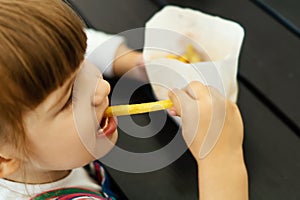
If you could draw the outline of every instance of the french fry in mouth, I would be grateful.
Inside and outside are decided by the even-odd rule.
[[[104,114],[104,117],[120,116],[124,115],[128,115],[139,114],[144,113],[157,111],[167,109],[173,106],[173,103],[169,100],[162,100],[160,101],[147,103],[133,104],[125,105],[121,105],[111,106],[107,108]]]

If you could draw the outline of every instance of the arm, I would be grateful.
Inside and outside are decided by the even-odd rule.
[[[142,53],[135,51],[131,49],[126,46],[124,38],[120,36],[107,34],[102,32],[91,29],[87,29],[85,30],[87,37],[87,45],[86,58],[91,62],[96,65],[103,74],[109,77],[116,76],[121,76],[130,70],[136,67],[143,67],[144,65]]]
[[[239,111],[236,105],[230,102],[227,102],[227,110],[225,124],[219,139],[218,139],[217,143],[207,157],[200,159],[196,159],[198,164],[199,192],[200,199],[220,199],[241,200],[248,199],[248,186],[247,173],[243,158],[242,139],[243,129]]]
[[[248,199],[248,184],[246,167],[244,163],[242,146],[243,136],[243,126],[241,117],[238,109],[236,105],[223,97],[214,89],[203,85],[198,82],[192,82],[188,87],[182,90],[174,90],[169,95],[175,106],[170,111],[171,114],[181,116],[182,118],[182,130],[183,136],[191,152],[197,161],[198,167],[198,176],[199,196],[201,200],[219,199],[238,200]],[[214,141],[207,145],[208,134],[214,134],[217,133]],[[216,126],[220,128],[215,129]]]

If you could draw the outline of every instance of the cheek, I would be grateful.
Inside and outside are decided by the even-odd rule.
[[[82,166],[92,161],[94,159],[91,155],[86,149],[82,143],[80,138],[77,132],[76,127],[72,118],[64,116],[67,118],[61,119],[57,119],[54,123],[48,124],[43,124],[37,127],[31,131],[28,137],[29,138],[30,148],[32,152],[31,156],[34,164],[40,168],[51,170],[62,170],[74,168]]]

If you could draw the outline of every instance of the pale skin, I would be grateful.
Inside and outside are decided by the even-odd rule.
[[[86,150],[78,135],[75,122],[73,116],[73,108],[71,105],[65,106],[71,93],[74,78],[77,72],[75,72],[64,84],[52,93],[35,109],[26,115],[25,120],[25,125],[27,128],[26,134],[27,138],[27,144],[31,151],[30,155],[30,160],[25,158],[15,158],[11,154],[9,159],[13,160],[21,166],[25,167],[26,176],[24,181],[22,168],[17,168],[5,174],[1,174],[2,177],[18,182],[24,182],[33,184],[50,182],[61,179],[68,174],[70,169],[76,168],[84,165],[96,159]],[[110,84],[101,77],[100,76],[92,104],[97,112],[97,117],[100,122],[106,108],[108,105],[108,95],[110,91]],[[117,139],[117,132],[116,132],[108,138],[113,143],[115,143]]]
[[[113,66],[113,70],[115,75],[117,76],[121,76],[135,67],[143,68],[144,64],[143,57],[141,52],[134,51],[129,48],[124,44],[121,44],[119,48],[117,50]]]
[[[189,86],[182,90],[173,90],[169,95],[175,106],[169,111],[173,115],[177,115],[182,117],[183,125],[183,137],[188,142],[191,152],[195,158],[198,165],[198,171],[199,195],[200,199],[211,200],[219,199],[228,200],[243,200],[248,199],[248,184],[246,168],[244,162],[242,146],[243,136],[243,125],[240,113],[236,105],[225,98],[213,88],[207,87],[198,82],[191,82]],[[225,105],[226,114],[224,121],[224,127],[220,130],[221,134],[216,144],[208,155],[203,158],[199,158],[199,154],[203,140],[211,123],[212,109],[218,109],[218,105]],[[201,115],[196,127],[191,115],[196,113]],[[196,135],[192,135],[196,130]]]
[[[170,99],[174,102],[174,107],[169,111],[174,115],[178,115],[182,117],[183,121],[183,134],[184,138],[190,138],[189,133],[196,129],[197,133],[189,147],[198,164],[199,172],[199,197],[206,200],[213,199],[248,199],[247,171],[244,164],[242,147],[243,131],[242,121],[237,106],[225,99],[213,89],[210,93],[206,87],[199,83],[194,82],[189,85],[190,89],[178,90],[174,90],[170,95]],[[62,86],[49,95],[47,99],[40,104],[35,110],[26,115],[25,125],[28,127],[27,135],[31,151],[30,160],[20,157],[18,153],[8,144],[0,148],[0,177],[19,182],[38,184],[52,182],[63,178],[68,175],[71,169],[85,165],[95,159],[86,149],[82,144],[78,136],[73,118],[72,107],[70,106],[63,110],[62,109],[65,105],[71,92],[71,87],[77,72],[75,72]],[[210,122],[211,109],[212,105],[211,100],[212,95],[220,103],[226,103],[226,117],[224,126],[220,137],[216,145],[210,153],[204,159],[199,159],[199,153],[202,142]],[[97,109],[97,117],[100,121],[108,104],[108,96],[110,89],[110,85],[100,76],[98,84],[92,104]],[[125,54],[130,56],[128,57],[124,56],[124,47],[120,47],[119,52],[123,57],[114,63],[114,73],[121,75],[127,71],[119,68],[124,65],[135,66],[142,61],[141,53]],[[186,100],[192,101],[197,104],[201,111],[202,117],[200,121],[195,122],[190,118],[188,113],[195,112],[199,112],[185,105]],[[108,138],[112,143],[116,142],[118,135],[117,131]],[[26,179],[24,179],[22,166],[26,168]],[[190,93],[193,89],[194,94]]]
[[[79,70],[77,70],[64,84],[49,95],[36,109],[31,112],[27,113],[24,122],[26,128],[28,128],[27,132],[28,144],[31,151],[30,160],[21,156],[12,146],[8,144],[0,148],[0,178],[4,178],[18,182],[24,182],[34,184],[38,184],[52,182],[61,179],[69,174],[70,169],[76,168],[92,162],[95,158],[89,153],[81,142],[76,131],[76,126],[73,117],[72,105],[65,106],[72,91],[72,86],[75,80],[76,75]],[[137,66],[142,66],[142,55],[140,52],[124,53],[130,51],[125,45],[121,45],[117,51],[116,58],[120,58],[115,61],[113,65],[114,72],[119,76],[126,71]],[[110,84],[100,75],[94,96],[92,104],[97,112],[98,121],[101,121],[104,112],[108,105],[108,95],[110,91]],[[118,136],[117,131],[108,138],[115,145]],[[104,149],[104,155],[110,149]],[[26,179],[24,179],[24,168],[26,172]]]

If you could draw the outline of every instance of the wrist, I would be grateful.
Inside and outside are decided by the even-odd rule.
[[[248,199],[248,180],[246,168],[244,163],[243,152],[241,148],[239,151],[229,154],[215,155],[211,154],[206,157],[202,159],[197,159],[198,169],[198,173],[200,189],[200,199],[226,199],[235,200]],[[214,194],[218,196],[206,196],[206,194]]]
[[[219,167],[221,166],[225,166],[223,167],[230,166],[244,166],[244,160],[243,151],[242,147],[232,150],[231,148],[230,152],[228,149],[214,149],[205,157],[201,159],[199,157],[195,159],[199,168],[209,166],[212,168],[214,168],[223,169]]]

